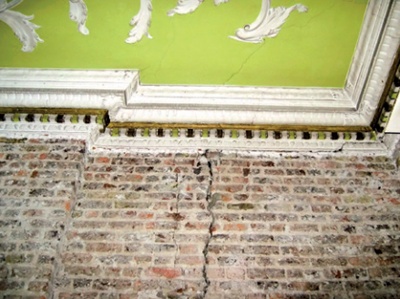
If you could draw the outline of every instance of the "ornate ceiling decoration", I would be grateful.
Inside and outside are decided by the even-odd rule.
[[[13,0],[9,2],[6,0],[0,0],[0,20],[7,24],[12,29],[23,45],[22,51],[29,52],[34,50],[38,42],[43,42],[43,41],[36,32],[36,29],[40,27],[29,21],[33,19],[33,16],[27,16],[21,13],[15,11],[12,9],[23,1],[21,0]]]
[[[262,0],[261,10],[256,20],[252,23],[236,31],[235,35],[231,37],[239,41],[254,43],[261,43],[267,37],[276,37],[289,16],[294,11],[303,12],[307,12],[307,7],[301,4],[296,4],[288,8],[280,6],[275,8],[271,6],[271,0]],[[34,50],[38,42],[43,42],[35,30],[40,27],[30,22],[34,16],[29,16],[10,10],[22,2],[24,0],[13,0],[9,2],[6,0],[0,0],[0,20],[9,25],[23,45],[22,51],[27,52]],[[152,38],[149,32],[152,14],[152,0],[140,0],[140,8],[138,13],[131,19],[130,24],[134,28],[129,32],[129,36],[125,41],[128,43],[134,43],[138,42],[145,36]],[[69,0],[70,8],[70,19],[77,23],[79,32],[85,35],[89,35],[89,30],[86,26],[88,14],[88,9],[84,0]],[[176,7],[167,12],[170,17],[176,14],[186,14],[194,12],[204,0],[179,0]],[[228,0],[214,0],[216,5],[230,1]]]
[[[400,16],[400,0],[385,1],[371,0],[366,11],[364,22],[344,88],[257,87],[243,86],[141,85],[139,70],[58,70],[34,69],[0,69],[0,99],[1,105],[0,118],[3,122],[0,128],[1,134],[23,137],[22,132],[43,135],[43,131],[52,131],[56,135],[63,131],[74,137],[73,131],[88,136],[92,148],[131,147],[191,147],[290,150],[330,150],[339,151],[343,149],[382,151],[387,149],[384,139],[385,129],[395,107],[399,89],[399,56],[400,34],[398,27]],[[306,12],[306,8],[300,4],[284,8],[270,7],[271,1],[263,1],[261,12],[254,22],[237,31],[235,39],[253,43],[276,35],[292,11]],[[139,12],[132,20],[131,42],[136,42],[149,33],[151,13],[151,0],[142,0]],[[70,0],[70,16],[83,34],[89,33],[86,27],[87,8],[83,0]],[[180,0],[170,14],[191,12],[202,2]],[[9,12],[19,1],[1,1],[0,17]],[[100,118],[96,111],[102,111]]]

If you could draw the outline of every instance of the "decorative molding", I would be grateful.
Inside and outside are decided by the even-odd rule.
[[[383,1],[371,0],[367,10],[365,20],[345,88],[341,89],[247,87],[212,86],[140,86],[138,71],[92,71],[13,69],[0,69],[0,104],[5,107],[77,108],[108,109],[112,125],[120,123],[120,128],[109,126],[110,134],[119,130],[118,137],[113,138],[108,134],[91,135],[91,142],[108,147],[113,143],[117,146],[167,146],[220,147],[225,146],[235,148],[273,149],[277,150],[322,149],[338,150],[344,147],[363,150],[373,149],[379,151],[383,146],[381,134],[371,139],[367,136],[361,140],[357,140],[362,132],[354,132],[356,139],[311,139],[305,140],[289,132],[290,139],[227,138],[235,126],[247,125],[256,128],[268,128],[269,126],[299,128],[318,128],[317,133],[336,127],[360,128],[364,131],[370,127],[381,101],[386,83],[394,78],[390,75],[400,43],[400,32],[398,28],[400,17],[400,1],[394,0]],[[180,138],[172,137],[165,133],[165,139],[157,136],[150,138],[143,136],[133,138],[124,134],[123,130],[129,131],[134,128],[123,128],[124,123],[162,123],[161,129],[166,131],[169,126],[176,125]],[[187,133],[178,125],[185,126],[189,124],[196,126],[207,125],[224,138],[214,137],[212,130],[210,137],[201,137],[182,138]],[[388,119],[390,111],[384,111],[384,120]],[[389,82],[397,88],[399,83]]]
[[[391,69],[395,61],[400,45],[400,32],[398,28],[400,20],[400,1],[394,0],[392,1],[371,1],[369,4],[366,19],[367,24],[370,24],[370,32],[366,32],[367,28],[364,25],[361,35],[355,54],[347,80],[345,91],[353,102],[359,113],[362,114],[366,122],[371,122],[374,118],[382,94],[389,79]],[[371,18],[374,22],[369,23]],[[352,72],[355,68],[355,73]],[[352,87],[348,88],[349,84]]]
[[[262,0],[262,4],[260,12],[255,22],[242,28],[237,30],[235,36],[230,36],[230,37],[239,41],[254,43],[262,43],[265,37],[275,37],[279,32],[292,11],[297,10],[300,12],[307,12],[307,7],[301,4],[297,4],[287,8],[282,7],[272,8],[271,5],[271,0]],[[176,7],[167,12],[168,16],[172,16],[176,14],[188,14],[194,12],[205,0],[178,0]],[[215,5],[228,2],[230,0],[214,0]]]
[[[400,65],[398,65],[395,75],[382,110],[379,120],[379,125],[378,130],[382,132],[394,134],[400,134]]]
[[[262,4],[260,12],[258,16],[254,22],[249,25],[247,25],[243,28],[238,29],[235,34],[235,36],[229,36],[232,38],[240,41],[252,43],[262,43],[264,40],[264,38],[271,38],[276,37],[279,33],[283,25],[286,21],[290,14],[295,10],[299,12],[307,12],[308,8],[301,4],[296,4],[288,8],[282,7],[277,7],[275,8],[271,7],[271,0],[262,0]]]
[[[262,0],[262,5],[260,13],[255,22],[250,25],[247,25],[243,28],[236,31],[236,36],[230,36],[236,40],[254,43],[259,43],[263,41],[264,37],[275,37],[279,32],[282,26],[292,11],[297,10],[300,12],[306,12],[308,8],[301,4],[297,4],[287,8],[282,7],[270,8],[271,0]],[[145,36],[152,38],[149,32],[151,22],[152,10],[152,4],[151,0],[141,0],[139,13],[133,17],[129,24],[135,27],[130,31],[129,36],[126,40],[127,43],[137,43]],[[84,0],[69,0],[70,4],[70,18],[78,24],[78,29],[83,35],[88,35],[89,31],[85,24],[86,24],[88,10]],[[176,14],[186,14],[191,13],[197,9],[204,0],[178,0],[176,7],[168,11],[167,15],[172,16]],[[228,2],[230,0],[214,0],[215,5]]]
[[[384,143],[379,140],[374,132],[308,132],[257,130],[227,129],[187,129],[173,128],[169,129],[157,128],[107,128],[107,115],[105,110],[48,109],[28,108],[0,108],[0,137],[14,139],[50,138],[77,139],[85,140],[88,145],[88,149],[92,151],[106,150],[123,151],[133,148],[137,149],[144,148],[184,149],[196,149],[200,148],[213,149],[244,150],[256,151],[261,150],[286,151],[351,152],[356,153],[387,154],[389,146],[393,146],[387,138]]]
[[[49,138],[78,139],[89,140],[90,136],[97,136],[103,131],[106,124],[105,119],[106,115],[104,111],[61,111],[64,112],[69,112],[72,114],[52,114],[53,111],[44,111],[41,114],[39,110],[36,111],[24,112],[25,109],[15,109],[21,110],[21,114],[18,110],[16,113],[3,113],[10,109],[0,108],[0,137],[13,139],[26,138]],[[76,114],[80,112],[85,113],[84,115]]]
[[[370,126],[389,75],[390,70],[400,44],[400,32],[398,28],[400,17],[400,1],[387,1],[371,0],[367,8],[365,20],[347,80],[344,89],[243,87],[213,86],[143,86],[139,85],[136,91],[128,101],[128,107],[122,107],[110,113],[114,122],[153,122],[176,123],[253,124],[257,125],[264,124],[277,125],[281,124],[298,125],[353,126]]]
[[[196,149],[200,148],[211,149],[246,150],[257,151],[279,151],[283,152],[298,151],[332,152],[350,152],[382,154],[387,154],[387,148],[382,142],[375,140],[375,136],[372,132],[359,135],[361,133],[342,133],[314,132],[305,134],[300,132],[245,131],[241,130],[190,130],[169,129],[165,130],[159,129],[140,129],[136,130],[128,129],[107,129],[105,133],[97,136],[89,146],[89,150],[111,150],[124,151],[132,148],[139,149],[157,148],[170,149]],[[358,137],[362,135],[362,140]]]
[[[34,69],[9,69],[5,68],[0,70],[0,102],[2,107],[30,107],[53,108],[72,108],[103,109],[112,110],[125,105],[127,99],[131,97],[138,84],[138,71],[116,70],[90,70],[85,71],[77,70],[56,70]]]
[[[84,35],[88,35],[90,30],[86,27],[86,23],[88,14],[88,10],[84,0],[69,0],[70,8],[70,19],[73,21],[77,23],[79,32],[80,32]]]
[[[395,99],[393,104],[394,108],[391,112],[386,112],[383,116],[383,120],[385,121],[386,120],[387,121],[387,125],[385,129],[385,133],[400,134],[400,95],[398,91],[397,93],[397,99]],[[399,87],[396,89],[399,90]]]
[[[140,9],[137,15],[134,16],[130,22],[130,26],[134,26],[129,33],[129,37],[125,40],[127,44],[128,43],[135,43],[141,40],[143,36],[147,36],[149,38],[153,38],[149,33],[150,23],[151,25],[152,8],[152,4],[151,0],[140,0]]]
[[[26,52],[30,52],[34,50],[38,42],[44,42],[35,31],[39,28],[39,26],[29,21],[35,17],[31,16],[27,16],[21,13],[9,10],[19,4],[24,0],[13,0],[9,2],[6,0],[0,0],[0,20],[7,24],[13,31],[23,45],[22,51]]]

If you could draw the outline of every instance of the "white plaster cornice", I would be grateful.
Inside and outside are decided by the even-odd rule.
[[[400,0],[370,0],[362,31],[348,76],[346,85],[344,89],[306,88],[210,86],[171,86],[141,85],[138,71],[114,70],[85,70],[0,69],[0,102],[2,107],[70,108],[107,109],[112,123],[146,123],[183,124],[195,124],[228,125],[242,124],[251,125],[278,125],[332,127],[369,127],[377,110],[400,44]],[[369,140],[345,139],[335,140],[331,139],[319,140],[318,137],[310,140],[296,139],[273,139],[219,138],[198,136],[193,138],[147,137],[138,136],[133,138],[123,135],[116,137],[105,134],[94,133],[91,129],[90,142],[95,146],[107,148],[113,146],[125,148],[132,146],[143,148],[152,147],[225,148],[272,150],[325,150],[336,151],[343,150],[381,152],[388,148],[379,136]],[[3,123],[2,131],[5,135],[9,129],[16,135],[19,129],[29,133],[33,125]],[[57,124],[52,130],[60,133],[64,124]],[[74,126],[67,130],[76,131],[87,134]],[[33,132],[39,131],[45,125],[36,126]]]
[[[0,69],[0,102],[2,107],[29,107],[52,108],[76,108],[99,109],[113,109],[117,106],[124,106],[126,102],[132,95],[138,84],[138,71],[114,70],[79,70],[25,69]]]

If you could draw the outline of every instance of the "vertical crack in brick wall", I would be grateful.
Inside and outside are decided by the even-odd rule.
[[[60,277],[64,267],[63,262],[62,254],[63,250],[65,250],[67,234],[71,229],[73,220],[72,215],[74,211],[76,203],[78,200],[79,193],[81,189],[81,182],[83,179],[83,173],[85,154],[83,154],[81,159],[76,166],[76,173],[74,182],[72,182],[72,192],[70,200],[65,204],[66,213],[65,228],[63,234],[60,236],[58,245],[57,245],[55,258],[54,263],[54,268],[50,280],[48,294],[49,298],[56,298],[56,291],[57,285],[63,284],[63,280],[66,278]],[[84,147],[80,151],[85,152]]]
[[[69,141],[54,139],[44,141],[32,139],[21,142],[9,144],[0,144],[0,273],[0,297],[11,298],[53,298],[55,275],[60,252],[62,238],[66,234],[70,208],[76,192],[77,167],[82,161],[84,145],[83,141]]]
[[[214,205],[215,207],[216,200],[213,196],[212,185],[213,187],[213,179],[214,179],[212,163],[208,156],[208,149],[200,157],[197,167],[206,166],[208,170],[208,184],[206,193],[207,211],[209,212],[211,219],[208,229],[208,234],[203,251],[202,251],[204,258],[203,272],[203,276],[205,284],[204,283],[204,288],[201,295],[203,299],[206,298],[208,291],[211,282],[208,276],[207,270],[208,266],[208,259],[209,247],[213,237],[213,229],[215,222],[215,216],[213,210]]]
[[[177,264],[177,259],[179,255],[179,247],[178,243],[176,239],[176,232],[178,227],[174,227],[173,229],[172,236],[172,240],[174,244],[175,248],[174,260],[173,265],[175,269]],[[180,185],[179,174],[176,174],[175,177],[175,182],[178,189],[177,191],[176,199],[175,216],[179,217],[179,212],[180,192]],[[178,219],[174,220],[177,221],[178,221]]]
[[[182,195],[183,183],[184,177],[180,178],[178,172],[175,176],[175,182],[177,190],[176,200],[176,204],[174,216],[173,216],[176,222],[182,219],[182,216],[180,215],[179,204],[183,194]],[[176,239],[176,234],[177,228],[176,226],[173,230],[172,235],[172,240],[174,244],[175,248],[174,263],[174,268],[176,268],[177,261],[179,254],[179,245]]]
[[[36,140],[23,144],[0,144],[0,298],[106,299],[110,298],[167,299],[208,299],[347,298],[396,298],[400,287],[399,245],[400,177],[393,157],[357,155],[287,154],[245,153],[212,151],[188,152],[138,152],[132,149],[125,153],[83,153],[84,142]]]

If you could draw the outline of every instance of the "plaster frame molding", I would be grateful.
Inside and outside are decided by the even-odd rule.
[[[396,0],[381,1],[377,0],[371,0],[368,6],[365,19],[344,89],[252,87],[203,86],[154,86],[138,85],[138,89],[128,101],[128,106],[119,109],[111,113],[113,120],[119,122],[131,121],[144,122],[156,122],[177,123],[189,121],[195,123],[266,124],[314,125],[339,126],[370,126],[389,75],[390,69],[393,63],[400,44],[400,33],[398,26],[400,19],[400,1]]]
[[[391,113],[390,119],[387,126],[386,131],[388,133],[396,134],[400,134],[400,105],[397,103],[400,103],[400,93],[398,93],[397,102],[396,100],[397,105],[394,106],[394,110]],[[400,89],[399,87],[398,90]]]
[[[93,70],[56,70],[34,69],[19,69],[5,68],[0,70],[0,102],[2,107],[63,108],[74,108],[103,109],[112,110],[118,107],[125,106],[127,99],[131,97],[138,84],[138,71],[110,70],[103,70],[99,71]]]
[[[32,16],[27,16],[19,12],[13,11],[11,9],[20,4],[23,0],[12,0],[11,2],[7,2],[7,0],[0,0],[0,20],[7,24],[13,31],[23,45],[22,50],[24,52],[31,52],[36,48],[36,44],[43,41],[39,36],[35,30],[41,27],[29,21],[31,21],[34,17]]]

